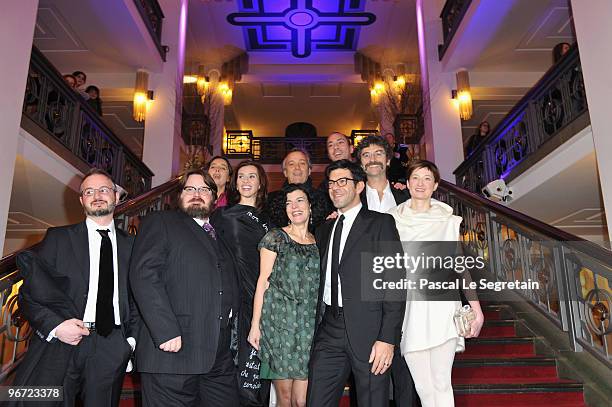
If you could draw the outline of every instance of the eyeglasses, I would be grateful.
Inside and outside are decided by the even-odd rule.
[[[212,195],[212,189],[206,186],[199,187],[197,188],[193,186],[185,186],[183,189],[184,193],[188,195],[194,195],[198,193],[202,195]]]
[[[336,180],[328,180],[328,188],[331,189],[332,189],[334,185],[337,185],[338,187],[342,187],[346,186],[348,181],[356,181],[355,179],[344,177],[343,177]]]
[[[109,195],[117,191],[113,188],[106,186],[102,186],[104,187],[96,188],[87,188],[82,191],[81,190],[81,195],[86,197],[90,197],[94,196],[96,191],[103,195]]]

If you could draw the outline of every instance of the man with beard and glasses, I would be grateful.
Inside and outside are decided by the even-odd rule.
[[[73,405],[79,394],[85,406],[118,406],[124,375],[135,343],[134,338],[138,325],[138,312],[130,297],[128,285],[128,271],[133,239],[115,226],[113,215],[119,193],[109,174],[99,169],[93,169],[84,176],[80,186],[80,201],[87,219],[75,225],[49,228],[35,255],[28,253],[29,262],[22,269],[24,283],[20,290],[19,308],[37,334],[32,337],[27,353],[19,367],[13,385],[28,386],[63,386],[64,405]]]
[[[407,189],[399,189],[389,183],[387,173],[393,152],[391,146],[384,138],[375,136],[368,136],[359,143],[355,151],[358,162],[366,173],[367,179],[365,187],[360,196],[363,206],[373,211],[384,213],[409,199],[410,195]],[[397,407],[412,407],[417,397],[408,367],[399,350],[399,346],[395,346],[393,362],[391,366],[391,378],[393,385],[393,398]]]
[[[137,369],[141,374],[143,406],[181,406],[230,407],[238,405],[235,370],[230,350],[231,319],[239,307],[239,293],[230,255],[217,240],[216,231],[208,221],[217,197],[217,188],[213,179],[202,169],[189,170],[181,179],[178,209],[151,213],[143,221],[135,243],[130,270],[130,281],[136,302],[141,312],[143,323],[137,339],[139,344],[136,351]]]

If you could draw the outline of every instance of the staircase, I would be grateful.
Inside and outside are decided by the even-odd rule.
[[[541,355],[536,352],[535,336],[517,336],[517,325],[521,322],[516,319],[511,308],[506,305],[484,305],[485,324],[479,337],[467,340],[465,352],[456,355],[452,376],[456,407],[515,407],[524,406],[553,407],[586,406],[583,399],[583,384],[558,377],[556,358]]]

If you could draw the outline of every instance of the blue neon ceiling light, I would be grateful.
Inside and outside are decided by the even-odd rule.
[[[228,15],[227,19],[230,24],[242,27],[248,51],[290,51],[295,58],[306,58],[314,51],[352,51],[356,49],[360,27],[374,23],[377,17],[373,14],[365,11],[365,0],[238,0],[239,12]]]

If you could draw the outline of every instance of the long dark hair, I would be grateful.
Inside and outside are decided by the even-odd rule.
[[[228,195],[228,188],[231,184],[231,180],[233,176],[234,172],[233,168],[230,162],[227,158],[223,156],[218,155],[213,157],[205,164],[204,169],[208,172],[210,171],[210,167],[213,161],[217,159],[220,159],[226,162],[228,169],[228,181],[226,182],[225,189],[225,194]]]
[[[237,188],[237,181],[239,170],[244,167],[249,166],[254,166],[257,170],[260,186],[256,198],[255,206],[257,210],[262,210],[267,198],[268,181],[266,173],[263,167],[257,162],[250,160],[246,160],[239,163],[235,169],[231,178],[229,188],[225,188],[228,193],[228,204],[231,206],[239,203],[241,198],[240,194]]]

